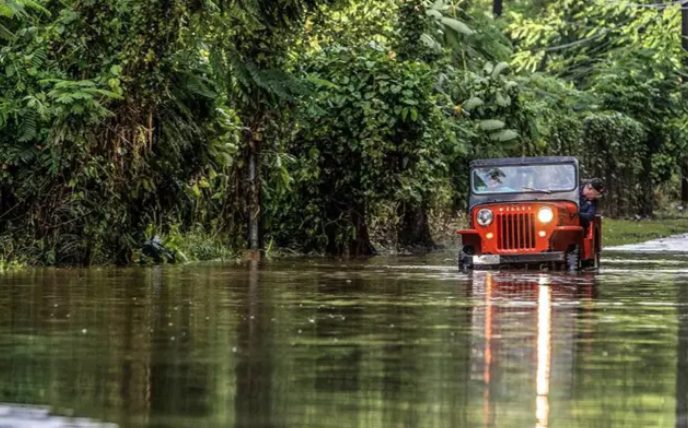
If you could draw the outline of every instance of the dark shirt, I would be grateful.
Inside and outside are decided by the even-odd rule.
[[[597,201],[595,200],[590,201],[585,198],[581,191],[580,198],[579,214],[582,226],[587,226],[594,218],[596,214],[597,206]]]

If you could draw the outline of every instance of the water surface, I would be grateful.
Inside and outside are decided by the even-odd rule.
[[[45,269],[1,276],[0,280],[0,409],[13,409],[13,426],[41,426],[21,416],[22,409],[41,408],[56,422],[76,417],[94,424],[106,423],[126,427],[405,427],[471,426],[526,427],[688,426],[688,260],[686,256],[634,255],[606,252],[601,273],[572,274],[528,272],[459,274],[450,253],[438,253],[423,257],[380,258],[356,262],[310,259],[279,260],[259,265],[214,264],[117,269]]]

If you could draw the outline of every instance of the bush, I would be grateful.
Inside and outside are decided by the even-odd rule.
[[[646,133],[642,125],[635,120],[620,113],[607,113],[591,114],[585,118],[583,125],[582,150],[581,159],[583,176],[604,178],[608,192],[605,201],[605,214],[616,217],[633,215],[639,211],[643,202],[642,183],[650,178],[645,176],[642,161],[647,154],[647,148],[644,143],[646,139]]]

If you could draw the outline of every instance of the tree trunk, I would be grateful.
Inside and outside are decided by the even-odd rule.
[[[495,17],[500,17],[502,14],[503,4],[502,0],[493,0],[493,13]]]
[[[688,53],[688,2],[683,1],[681,4],[682,25],[681,26],[681,40],[682,48]],[[684,209],[688,203],[688,157],[681,162],[681,201]],[[684,59],[684,69],[688,69],[688,59]]]
[[[336,202],[331,198],[326,199],[325,212],[325,222],[324,229],[327,239],[326,250],[326,254],[333,256],[340,256],[344,251],[338,239],[339,223],[339,214],[340,212]]]
[[[351,211],[351,220],[354,230],[355,235],[349,240],[349,256],[352,257],[376,255],[376,252],[370,240],[366,222],[365,208],[359,205],[354,207]]]
[[[426,208],[422,206],[418,207],[405,205],[401,209],[401,215],[402,221],[400,229],[398,233],[398,242],[401,247],[415,247],[429,249],[435,246],[434,245],[430,231]]]
[[[684,159],[681,163],[681,202],[684,208],[687,208],[688,204],[688,159]]]
[[[250,138],[248,157],[248,240],[249,259],[260,259],[260,231],[259,229],[261,212],[260,199],[261,188],[260,175],[260,158],[261,138],[259,132],[252,132]]]
[[[681,34],[682,48],[688,52],[688,2],[684,0],[681,4],[682,19]]]
[[[647,156],[643,161],[645,176],[641,183],[641,194],[639,200],[639,215],[643,217],[651,217],[653,214],[654,188],[651,177],[651,157]]]
[[[270,352],[274,337],[274,330],[269,326],[272,313],[265,303],[261,294],[260,272],[256,261],[250,261],[247,282],[247,291],[240,294],[238,299],[240,315],[235,334],[237,350],[234,369],[235,396],[233,409],[237,426],[275,426],[279,425],[273,410],[275,401],[274,395],[275,387],[274,382],[275,364]],[[241,284],[246,284],[244,279]]]
[[[652,180],[652,158],[654,154],[658,152],[662,144],[662,140],[657,135],[661,135],[653,129],[651,129],[649,138],[646,142],[648,150],[642,160],[643,170],[643,178],[641,183],[640,210],[639,214],[644,217],[652,217],[654,209],[654,184]]]

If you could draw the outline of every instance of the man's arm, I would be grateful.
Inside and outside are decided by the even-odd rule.
[[[579,214],[582,225],[586,225],[591,222],[594,218],[596,213],[596,205],[595,201],[592,201],[587,204],[585,208],[581,208]]]

